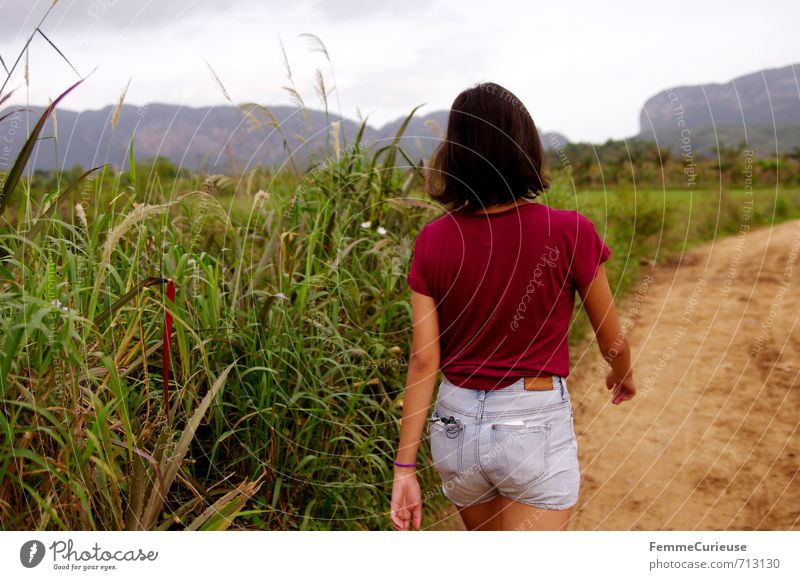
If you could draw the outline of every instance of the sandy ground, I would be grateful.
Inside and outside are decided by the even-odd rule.
[[[618,308],[632,347],[638,394],[632,401],[612,406],[604,381],[605,367],[594,340],[573,356],[574,366],[567,383],[572,395],[582,474],[580,498],[569,528],[579,530],[800,530],[800,413],[800,221],[792,221],[770,228],[751,229],[684,253],[675,263],[655,266]],[[434,528],[461,528],[457,514]]]
[[[582,475],[581,498],[573,520],[573,529],[723,530],[800,529],[800,429],[800,226],[799,220],[768,228],[752,229],[684,253],[678,264],[659,266],[645,277],[621,309],[623,325],[630,330],[638,392],[635,399],[617,407],[609,403],[596,344],[589,346],[568,380],[573,396]]]

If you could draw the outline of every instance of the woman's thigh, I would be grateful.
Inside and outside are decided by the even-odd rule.
[[[501,498],[499,495],[490,500],[479,504],[468,506],[458,507],[459,513],[467,530],[472,531],[498,531],[502,529],[501,514]]]
[[[564,510],[553,510],[540,508],[512,500],[503,496],[498,495],[491,500],[480,504],[457,508],[467,530],[472,531],[548,531],[566,530],[573,508],[568,508]]]
[[[500,523],[500,529],[508,531],[566,530],[572,512],[572,508],[560,510],[546,509],[515,501],[502,496],[498,496],[501,503],[499,507]]]

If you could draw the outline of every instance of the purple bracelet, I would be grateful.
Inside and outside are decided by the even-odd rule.
[[[407,464],[399,463],[395,460],[394,463],[394,465],[401,467],[415,467],[418,465],[415,463],[411,464]]]

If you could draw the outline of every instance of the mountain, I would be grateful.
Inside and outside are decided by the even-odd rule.
[[[131,137],[136,158],[166,157],[178,166],[211,173],[236,173],[258,164],[276,167],[292,162],[302,171],[310,159],[324,159],[332,121],[341,123],[342,148],[353,141],[362,123],[316,110],[301,111],[290,106],[262,107],[251,105],[196,108],[156,103],[140,107],[125,104],[118,112],[116,127],[112,127],[115,107],[79,112],[59,108],[48,121],[30,166],[35,169],[51,169],[58,165],[68,168],[78,165],[86,168],[107,163],[126,168]],[[634,139],[654,141],[679,153],[682,146],[693,154],[710,155],[719,144],[734,148],[742,142],[761,156],[789,153],[800,147],[800,64],[765,70],[738,77],[725,84],[686,85],[664,90],[647,99],[640,113],[640,131]],[[440,140],[446,127],[448,111],[436,111],[411,118],[400,144],[414,162],[428,157]],[[43,107],[32,107],[27,111],[11,116],[0,123],[0,171],[7,170]],[[379,127],[365,126],[363,141],[377,148],[389,144],[405,120],[405,116]],[[541,133],[545,149],[557,148],[569,142],[559,133]],[[8,107],[0,113],[0,118],[14,110]]]
[[[696,153],[707,154],[712,153],[718,142],[728,147],[734,147],[743,141],[748,148],[755,149],[757,155],[774,156],[776,152],[787,153],[800,146],[800,63],[779,68],[764,70],[738,77],[726,83],[683,86],[663,90],[646,101],[640,113],[640,132],[635,138],[650,141],[657,141],[659,145],[672,147],[678,153],[682,144]]]
[[[56,152],[61,166],[68,168],[79,165],[85,168],[107,163],[126,168],[131,137],[135,156],[139,159],[163,156],[179,166],[211,173],[234,173],[256,165],[278,166],[291,161],[303,170],[310,157],[323,158],[331,122],[341,122],[342,148],[353,141],[360,127],[360,122],[315,110],[301,111],[293,107],[281,106],[266,108],[254,105],[195,108],[156,103],[140,107],[125,104],[120,108],[116,125],[112,122],[116,107],[109,106],[99,110],[78,112],[62,109],[56,110],[54,130],[53,118],[48,119],[31,164],[34,169],[51,169],[56,167]],[[415,162],[428,157],[439,141],[447,121],[448,111],[438,111],[422,116],[411,118],[400,144]],[[0,126],[0,132],[10,148],[0,160],[0,168],[14,158],[27,136],[27,128],[33,125],[43,111],[43,107],[30,107],[29,111],[7,118]],[[403,117],[377,128],[366,125],[362,141],[378,148],[391,142],[404,121]],[[549,134],[542,134],[545,147],[553,140]],[[0,110],[0,118],[14,109]]]

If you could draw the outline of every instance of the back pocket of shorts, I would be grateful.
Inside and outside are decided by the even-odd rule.
[[[430,423],[429,431],[432,461],[442,480],[446,481],[456,476],[461,470],[461,458],[463,442],[464,424],[459,424],[447,426],[437,421]]]
[[[493,458],[493,472],[501,484],[507,483],[518,489],[524,489],[533,484],[547,473],[548,465],[548,448],[550,428],[550,424],[534,424],[530,422],[519,424],[498,422],[492,424],[491,434]]]

